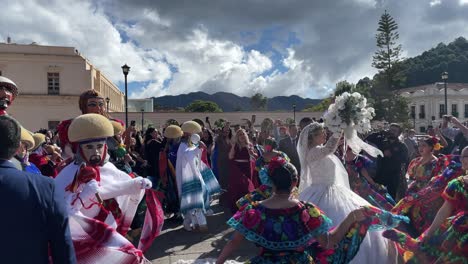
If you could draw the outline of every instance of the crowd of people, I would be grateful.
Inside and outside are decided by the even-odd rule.
[[[15,263],[106,263],[146,263],[144,253],[159,234],[165,220],[179,222],[187,232],[207,232],[212,201],[217,198],[225,214],[232,216],[226,223],[236,231],[216,262],[223,263],[245,239],[254,243],[262,250],[250,263],[468,263],[468,176],[463,176],[468,168],[468,127],[453,116],[445,116],[440,127],[428,129],[427,135],[418,135],[412,130],[405,130],[397,123],[360,136],[384,154],[375,158],[364,152],[357,153],[347,146],[342,132],[331,133],[320,119],[302,118],[299,123],[265,119],[256,127],[255,116],[245,124],[232,124],[227,121],[211,124],[209,118],[184,121],[169,120],[159,128],[150,127],[138,132],[133,122],[127,127],[108,113],[104,99],[97,91],[89,90],[80,95],[78,106],[83,115],[61,122],[55,131],[43,129],[32,134],[6,112],[18,94],[18,87],[9,79],[0,76],[0,181],[1,211],[17,215],[15,219],[4,217],[0,222],[5,226],[20,226],[22,230],[7,230],[7,236],[17,239],[0,250]],[[34,249],[32,254],[19,254],[23,247]],[[21,239],[36,233],[38,237],[25,242]],[[37,218],[33,225],[27,220]]]

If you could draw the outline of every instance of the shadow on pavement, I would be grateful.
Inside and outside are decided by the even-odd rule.
[[[145,257],[151,260],[156,260],[171,255],[171,259],[184,258],[184,255],[192,257],[198,255],[197,259],[210,258],[217,258],[221,251],[232,235],[232,229],[228,228],[226,222],[231,215],[223,213],[223,208],[216,204],[211,207],[215,213],[211,216],[207,216],[208,228],[208,232],[190,232],[183,229],[181,220],[166,220],[160,236],[155,239],[152,245],[145,254]],[[255,246],[247,240],[233,255],[230,259],[235,259],[238,261],[245,261],[256,254],[257,250]]]

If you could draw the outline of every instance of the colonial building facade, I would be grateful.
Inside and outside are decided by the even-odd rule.
[[[124,111],[124,95],[100,70],[95,67],[73,47],[41,46],[36,44],[26,45],[10,43],[0,43],[0,74],[12,80],[18,85],[19,95],[7,112],[13,116],[21,122],[23,126],[33,131],[43,128],[54,128],[59,121],[75,117],[81,113],[78,106],[79,94],[88,89],[93,89],[100,92],[105,98],[109,98],[109,107],[110,111],[120,112]]]
[[[403,89],[398,91],[399,94],[409,100],[410,114],[411,121],[413,124],[417,132],[425,132],[428,126],[437,126],[441,123],[445,108],[445,95],[444,97],[445,88],[444,83],[437,83]],[[447,83],[447,96],[448,114],[452,115],[462,120],[468,119],[468,83]]]

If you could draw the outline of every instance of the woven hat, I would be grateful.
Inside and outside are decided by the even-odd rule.
[[[13,101],[15,99],[18,94],[18,90],[16,84],[11,80],[5,77],[1,76],[0,77],[0,87],[4,87],[5,88],[12,93],[13,97]]]
[[[183,132],[189,133],[192,134],[199,133],[202,131],[201,127],[197,122],[193,121],[187,121],[185,122],[184,122],[181,128]]]
[[[33,137],[30,131],[29,131],[23,127],[21,127],[21,142],[26,144],[28,150],[30,150],[35,146],[35,142]]]
[[[116,121],[110,120],[111,123],[113,127],[114,135],[114,136],[120,134],[124,132],[124,128],[121,124],[121,123]]]
[[[182,137],[183,133],[182,129],[178,126],[174,125],[170,125],[166,127],[164,131],[164,135],[166,138],[173,139],[177,138]]]
[[[70,142],[79,142],[87,140],[96,139],[102,139],[114,136],[114,128],[111,122],[105,117],[101,115],[97,114],[85,114],[75,118],[69,126],[68,135]]]
[[[32,150],[35,150],[40,146],[46,141],[46,136],[44,134],[40,133],[34,133],[32,136],[34,140],[34,146]]]

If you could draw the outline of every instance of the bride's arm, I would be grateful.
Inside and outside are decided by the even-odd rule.
[[[325,157],[330,154],[334,153],[336,150],[339,144],[339,140],[341,136],[341,133],[333,133],[332,135],[324,146],[317,146],[310,149],[308,154],[307,155],[307,160],[312,161],[319,160]]]

